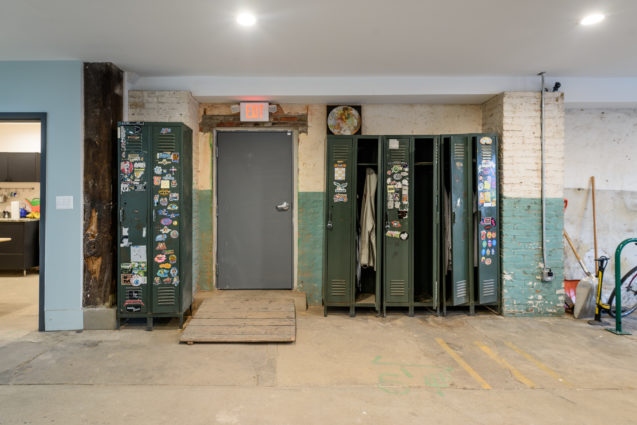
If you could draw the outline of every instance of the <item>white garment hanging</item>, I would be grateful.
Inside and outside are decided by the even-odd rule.
[[[367,167],[364,191],[362,201],[362,205],[360,219],[360,239],[359,262],[362,267],[373,267],[376,271],[376,230],[375,226],[376,222],[375,205],[376,189],[378,180],[375,171]]]

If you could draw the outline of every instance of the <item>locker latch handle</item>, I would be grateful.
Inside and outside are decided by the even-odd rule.
[[[332,216],[332,206],[330,206],[328,213],[328,221],[326,226],[328,230],[332,230],[333,229]]]

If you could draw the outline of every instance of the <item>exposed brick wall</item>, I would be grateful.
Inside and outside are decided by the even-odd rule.
[[[201,152],[210,152],[208,138],[199,136],[199,104],[188,91],[139,91],[133,90],[128,92],[128,121],[154,121],[183,122],[193,130],[193,202],[193,235],[199,235],[202,231],[202,219],[207,220],[204,224],[205,231],[210,231],[207,223],[210,219],[210,211],[200,211],[201,204],[200,197],[206,198],[207,193],[202,194],[200,188],[209,188],[209,183],[202,178],[202,170],[205,177],[209,176],[209,170],[205,162],[199,160]],[[212,247],[206,242],[210,239],[194,237],[195,242],[193,248],[193,274],[195,281],[193,285],[193,292],[198,287],[207,287],[210,277],[210,273],[206,271],[212,267]]]
[[[555,275],[553,282],[541,282],[541,272],[543,268],[541,226],[541,104],[539,92],[505,92],[482,104],[483,132],[497,132],[500,136],[499,166],[500,176],[500,220],[503,303],[503,314],[528,315],[555,315],[563,313],[563,263],[562,240],[563,224],[564,114],[563,95],[559,93],[545,93],[546,223],[547,262]]]
[[[540,92],[507,92],[503,94],[502,141],[500,145],[501,163],[501,195],[507,197],[533,198],[541,196],[540,137]],[[562,93],[545,93],[546,197],[563,198],[564,150],[564,105]]]
[[[503,312],[507,315],[559,315],[564,313],[563,264],[562,236],[563,222],[563,203],[561,199],[551,198],[546,201],[546,234],[547,260],[554,274],[554,280],[550,282],[542,282],[541,277],[543,266],[541,235],[541,198],[510,198],[504,197],[501,202],[501,239],[503,302]]]
[[[482,105],[482,131],[486,133],[496,133],[500,135],[503,133],[504,93],[502,93],[490,99]]]
[[[128,94],[128,117],[129,121],[154,121],[183,122],[193,130],[193,157],[198,159],[200,150],[199,133],[199,104],[188,91],[147,91],[131,90]],[[199,161],[193,161],[193,178],[195,187],[198,187],[199,168],[200,166]]]

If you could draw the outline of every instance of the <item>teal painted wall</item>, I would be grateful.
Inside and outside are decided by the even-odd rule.
[[[47,112],[46,195],[45,300],[45,330],[70,330],[83,329],[82,294],[83,265],[82,254],[83,223],[82,219],[83,149],[83,64],[77,61],[0,62],[0,112]],[[73,196],[73,210],[55,210],[55,196]]]
[[[543,315],[560,315],[564,314],[563,301],[563,200],[559,198],[546,199],[546,231],[547,263],[554,273],[554,280],[550,282],[541,282],[542,261],[541,224],[541,200],[536,198],[508,198],[504,197],[501,202],[500,220],[501,224],[501,241],[503,301],[503,314],[508,315],[522,315],[526,316]]]
[[[324,227],[324,192],[298,192],[298,283],[297,287],[298,291],[305,292],[307,297],[308,305],[322,305],[322,282]]]
[[[205,290],[213,290],[213,284],[212,266],[213,258],[212,252],[213,246],[212,198],[213,200],[212,190],[194,190],[194,201],[197,206],[197,216],[195,221],[198,225],[193,239],[196,243],[195,250],[197,254],[195,258],[194,273],[198,289]]]

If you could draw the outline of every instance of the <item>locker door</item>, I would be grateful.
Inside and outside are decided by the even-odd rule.
[[[119,126],[119,167],[118,180],[119,192],[118,261],[119,265],[118,276],[118,301],[119,313],[125,314],[145,313],[150,311],[150,298],[149,293],[147,248],[149,228],[148,192],[149,144],[147,129],[141,124],[132,124]]]
[[[353,158],[354,146],[354,137],[328,137],[327,155],[326,220],[326,273],[324,289],[324,299],[326,304],[337,305],[348,305],[352,302],[353,290],[353,259],[354,252],[353,227],[355,223],[354,209],[356,204],[354,184],[355,176],[355,166]]]
[[[152,177],[151,204],[152,213],[151,254],[152,270],[151,279],[153,286],[152,301],[153,313],[170,313],[178,311],[178,290],[181,278],[180,263],[180,246],[182,214],[181,171],[182,160],[181,156],[182,130],[180,126],[167,124],[155,124],[151,127],[152,145],[152,156],[150,173]]]
[[[433,167],[433,191],[434,195],[433,210],[433,221],[432,256],[432,260],[433,268],[432,272],[433,292],[433,305],[437,311],[439,307],[440,269],[440,258],[441,254],[440,231],[441,225],[440,221],[441,213],[441,203],[440,188],[441,168],[440,164],[441,160],[441,137],[436,137],[434,144]]]
[[[499,287],[498,283],[499,271],[499,247],[498,238],[499,230],[497,216],[498,183],[497,178],[497,138],[493,135],[476,136],[476,156],[477,162],[475,179],[477,186],[478,208],[479,219],[478,224],[478,255],[479,259],[478,268],[478,303],[481,304],[498,302]]]
[[[383,265],[385,288],[385,304],[405,304],[410,302],[410,296],[413,292],[410,284],[411,280],[411,247],[412,241],[409,237],[411,233],[411,199],[413,191],[411,187],[411,148],[410,137],[385,137],[383,141],[384,147],[384,170],[378,176],[383,182],[382,186],[384,194],[383,207],[385,219],[384,227],[385,229],[383,241],[384,247]]]
[[[470,302],[469,273],[469,245],[471,241],[469,235],[470,218],[472,214],[471,192],[467,181],[470,171],[470,165],[468,143],[471,139],[466,136],[450,136],[450,146],[451,190],[450,194],[451,208],[452,269],[452,306],[460,305]]]

